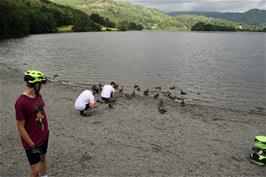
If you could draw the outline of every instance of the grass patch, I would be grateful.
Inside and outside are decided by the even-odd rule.
[[[63,26],[57,27],[58,32],[72,32],[72,29],[73,25],[66,25],[68,26]]]

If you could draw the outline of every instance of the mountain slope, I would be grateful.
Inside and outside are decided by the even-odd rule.
[[[70,6],[73,8],[80,10],[88,14],[96,13],[100,15],[108,18],[112,21],[116,23],[123,21],[134,22],[142,25],[145,29],[174,30],[190,30],[195,24],[199,22],[203,22],[209,24],[232,27],[233,28],[237,28],[241,27],[241,30],[250,31],[257,31],[262,30],[263,27],[259,26],[254,26],[231,21],[223,19],[219,19],[196,15],[183,15],[174,17],[156,9],[148,8],[138,5],[131,4],[127,1],[123,0],[49,0],[55,3]]]
[[[248,11],[243,13],[229,13],[211,12],[198,12],[194,11],[180,12],[171,12],[167,14],[174,16],[175,16],[187,14],[194,15],[200,15],[208,17],[224,19],[233,21],[241,23],[252,24],[250,25],[266,24],[266,10],[252,9]]]

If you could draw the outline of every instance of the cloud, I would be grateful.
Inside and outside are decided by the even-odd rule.
[[[171,11],[209,11],[230,12],[242,12],[255,8],[262,9],[266,9],[265,0],[127,0],[135,4],[144,5],[142,6],[154,8],[164,11],[168,12]]]

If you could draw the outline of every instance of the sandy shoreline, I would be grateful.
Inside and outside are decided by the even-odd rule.
[[[188,105],[181,107],[175,102],[165,99],[165,104],[168,111],[164,114],[160,114],[157,109],[158,100],[155,100],[151,97],[137,96],[130,100],[126,99],[123,94],[119,95],[114,109],[109,109],[107,105],[101,105],[98,110],[93,111],[93,116],[84,118],[80,117],[73,107],[75,99],[84,88],[64,85],[53,82],[43,87],[42,94],[46,104],[46,112],[49,120],[50,138],[48,152],[48,164],[49,176],[64,176],[119,177],[136,176],[155,177],[163,176],[167,177],[184,176],[265,176],[266,168],[251,164],[248,158],[254,136],[261,134],[266,134],[265,119],[265,113],[239,111],[219,108],[195,105]],[[16,99],[25,87],[21,73],[0,64],[1,82],[1,118],[0,123],[1,127],[0,158],[0,176],[6,177],[15,176],[27,176],[29,172],[29,166],[24,152],[20,144],[15,122],[14,104]]]

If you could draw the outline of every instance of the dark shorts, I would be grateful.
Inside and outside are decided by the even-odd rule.
[[[40,146],[39,147],[39,148],[41,152],[41,154],[35,154],[30,151],[32,150],[26,150],[27,157],[30,164],[31,165],[37,164],[41,160],[40,155],[42,155],[46,154],[48,147],[48,140],[50,138],[47,138],[47,140]]]
[[[113,93],[111,93],[110,98],[101,97],[101,98],[105,103],[109,103],[113,98]]]
[[[86,109],[87,111],[90,107],[90,104],[88,104],[90,103],[86,104],[86,106],[84,110],[80,110],[80,115],[83,116],[84,116]]]
[[[111,98],[109,98],[101,97],[102,100],[106,103],[108,103],[109,102]]]

